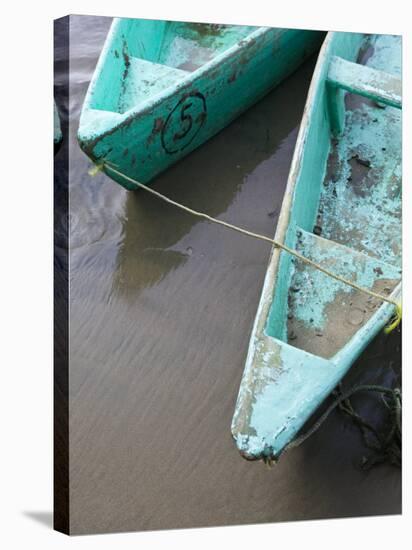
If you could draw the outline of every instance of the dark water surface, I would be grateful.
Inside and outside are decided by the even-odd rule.
[[[77,145],[76,134],[82,102],[110,23],[108,18],[77,16],[71,18],[70,100],[67,106],[62,95],[62,81],[57,72],[56,99],[65,122],[70,114],[70,132],[63,147],[69,145],[70,195],[70,494],[71,532],[78,533],[188,527],[399,513],[401,508],[401,477],[399,469],[385,465],[365,473],[356,466],[366,451],[355,428],[338,413],[334,413],[322,429],[300,448],[286,454],[271,471],[261,463],[248,463],[240,457],[231,438],[230,425],[270,250],[267,245],[191,217],[142,192],[129,193],[104,175],[88,176],[89,161]],[[176,200],[217,217],[268,235],[274,234],[299,123],[314,63],[313,58],[278,88],[213,139],[162,175],[153,185]],[[396,384],[400,373],[400,333],[378,337],[351,371],[351,381]],[[381,413],[373,400],[362,397],[355,402],[378,419]]]

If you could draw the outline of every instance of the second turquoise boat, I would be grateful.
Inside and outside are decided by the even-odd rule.
[[[262,97],[291,73],[319,47],[324,33],[307,31],[245,26],[190,23],[132,19],[116,19],[113,23],[88,90],[81,115],[78,137],[82,149],[96,163],[109,160],[124,174],[145,183],[206,141]],[[136,189],[135,185],[109,172],[112,178],[128,189]]]
[[[320,53],[307,99],[275,238],[331,272],[398,304],[401,296],[401,36],[329,33]],[[390,303],[368,295],[328,276],[276,247],[272,253],[252,334],[232,425],[232,433],[241,454],[248,459],[277,459],[312,414],[339,382],[368,343],[391,320],[395,307]]]

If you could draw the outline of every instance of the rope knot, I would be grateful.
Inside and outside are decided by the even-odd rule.
[[[385,327],[384,332],[387,334],[391,333],[394,329],[398,327],[401,321],[402,317],[402,305],[400,304],[396,304],[395,307],[395,311],[393,316],[388,326]]]

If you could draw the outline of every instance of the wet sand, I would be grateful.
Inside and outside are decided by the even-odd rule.
[[[270,252],[268,245],[191,217],[142,192],[129,193],[104,175],[88,176],[89,160],[80,150],[75,138],[82,101],[111,20],[105,18],[76,16],[71,18],[70,149],[70,377],[69,456],[71,533],[76,534],[253,523],[401,513],[401,475],[398,469],[385,465],[365,473],[356,466],[366,451],[355,428],[338,413],[332,415],[324,427],[301,447],[285,455],[271,471],[261,463],[248,463],[240,457],[231,438],[230,425],[242,373],[250,334]],[[267,235],[274,234],[299,123],[315,60],[310,60],[288,80],[214,138],[155,180],[154,187],[176,200],[217,217]],[[400,333],[378,337],[351,370],[350,380],[391,384],[400,383]],[[377,421],[382,412],[372,398],[359,397],[353,401]],[[62,84],[56,86],[56,102],[63,107]]]

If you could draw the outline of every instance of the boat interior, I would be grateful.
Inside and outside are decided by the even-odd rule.
[[[255,31],[257,27],[247,26],[210,24],[130,19],[118,19],[112,27],[112,39],[108,50],[104,53],[105,61],[100,76],[100,86],[96,87],[90,108],[122,114],[166,89],[179,83],[190,73],[198,69]]]
[[[289,205],[289,216],[284,228],[278,227],[277,238],[331,271],[379,294],[389,295],[401,280],[401,36],[363,35],[348,33],[334,33],[325,62],[319,66],[318,90],[312,90],[313,104],[307,113],[305,142],[295,172]],[[276,277],[275,291],[266,323],[266,334],[299,349],[324,358],[332,358],[374,314],[382,302],[334,279],[281,251]]]

